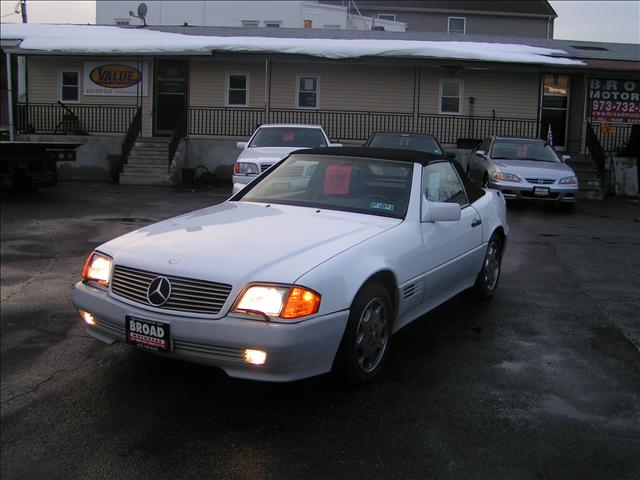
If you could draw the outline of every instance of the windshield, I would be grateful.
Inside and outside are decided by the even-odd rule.
[[[271,203],[302,206],[325,209],[346,211],[398,218],[404,218],[409,202],[413,167],[413,163],[360,158],[297,154],[289,157],[239,194],[238,200],[248,202]]]
[[[491,158],[495,160],[505,159],[506,160],[526,160],[561,163],[553,148],[543,141],[531,140],[496,140],[493,145],[491,154]]]
[[[375,134],[370,142],[369,147],[378,148],[388,148],[412,150],[426,152],[442,156],[443,152],[434,137],[426,135],[387,134]]]
[[[274,127],[263,127],[258,130],[248,146],[251,147],[306,147],[311,148],[326,147],[327,143],[324,135],[319,128]]]

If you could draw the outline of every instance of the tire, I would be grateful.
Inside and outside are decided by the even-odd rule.
[[[494,232],[489,240],[481,271],[479,273],[474,286],[474,290],[477,297],[482,300],[488,300],[492,298],[498,286],[500,277],[503,248],[502,240],[498,234]]]
[[[389,350],[393,321],[393,312],[389,292],[383,285],[377,282],[371,282],[363,286],[356,296],[352,304],[347,325],[334,364],[334,371],[344,383],[357,386],[367,384],[376,377],[382,368]]]

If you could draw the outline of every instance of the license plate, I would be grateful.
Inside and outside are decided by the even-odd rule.
[[[544,197],[548,197],[550,193],[550,188],[548,187],[539,187],[537,186],[533,188],[533,193],[535,196]]]
[[[171,340],[170,333],[170,325],[167,323],[127,316],[126,319],[126,342],[148,350],[157,351],[170,351]]]

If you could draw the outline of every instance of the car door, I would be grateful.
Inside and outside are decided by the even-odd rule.
[[[423,243],[424,291],[423,301],[428,302],[455,294],[476,275],[477,257],[482,241],[482,227],[480,215],[469,202],[462,181],[452,164],[446,161],[424,165],[422,175],[422,193],[429,201],[440,202],[455,202],[461,205],[461,219],[456,221],[423,222],[421,226]]]

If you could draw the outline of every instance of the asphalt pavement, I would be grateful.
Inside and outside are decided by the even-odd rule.
[[[228,190],[178,191],[169,188],[127,187],[98,183],[69,182],[37,192],[1,194],[1,339],[0,343],[1,457],[0,475],[3,479],[206,478],[255,479],[640,479],[640,202],[618,198],[601,201],[582,201],[572,213],[549,211],[537,206],[518,206],[509,210],[510,235],[497,296],[484,304],[463,293],[399,332],[394,338],[387,365],[377,381],[363,388],[345,388],[328,375],[289,384],[269,384],[229,379],[217,369],[158,358],[122,344],[104,345],[87,336],[69,298],[88,252],[102,242],[155,221],[225,200]]]

